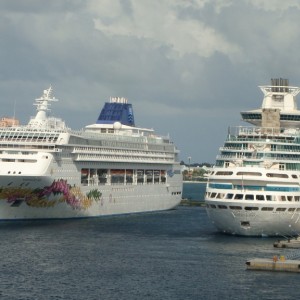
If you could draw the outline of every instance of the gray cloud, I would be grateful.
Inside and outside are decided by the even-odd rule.
[[[240,111],[260,107],[262,95],[257,86],[269,83],[271,77],[286,77],[294,85],[300,85],[298,72],[300,26],[298,1],[241,0],[237,1],[173,0],[151,1],[129,0],[77,0],[67,1],[1,0],[0,5],[0,36],[1,40],[0,55],[0,103],[3,115],[11,115],[16,102],[16,115],[24,124],[34,112],[33,101],[42,91],[52,83],[55,96],[62,101],[53,106],[53,114],[63,118],[72,128],[80,128],[95,121],[103,104],[111,96],[125,96],[133,103],[138,125],[145,127],[154,127],[157,132],[170,135],[181,150],[181,159],[186,160],[189,155],[193,161],[203,161],[214,162],[219,146],[223,143],[228,125],[240,125]]]

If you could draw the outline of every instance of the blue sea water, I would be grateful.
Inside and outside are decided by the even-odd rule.
[[[205,191],[206,183],[202,182],[184,182],[183,186],[182,197],[184,199],[192,200],[196,200],[203,201],[204,199],[204,195]]]
[[[257,257],[271,257],[275,254],[286,254],[298,250],[288,249],[280,250],[273,247],[274,238],[246,238],[219,234],[209,221],[203,207],[179,207],[173,210],[162,212],[88,219],[73,220],[5,222],[0,223],[0,270],[0,299],[8,300],[57,299],[76,299],[80,300],[99,299],[181,299],[298,299],[300,294],[298,287],[300,274],[292,273],[276,273],[260,271],[246,271],[245,264],[247,259]]]

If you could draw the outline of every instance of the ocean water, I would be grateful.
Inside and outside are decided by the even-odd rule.
[[[0,222],[0,270],[0,299],[9,300],[56,299],[71,300],[108,299],[196,299],[298,299],[300,294],[298,287],[300,278],[300,274],[246,270],[245,260],[256,257],[270,258],[275,254],[287,255],[298,250],[288,249],[280,250],[273,247],[274,238],[247,238],[218,234],[209,221],[203,207],[179,207],[173,210],[162,212],[88,219],[73,220]]]
[[[182,197],[183,199],[196,200],[203,201],[205,192],[206,183],[200,182],[201,183],[193,182],[184,182],[183,186]]]

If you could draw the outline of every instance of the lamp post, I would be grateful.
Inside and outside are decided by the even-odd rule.
[[[188,172],[189,178],[191,178],[190,169],[191,158],[189,155],[188,160],[189,161],[188,168]]]

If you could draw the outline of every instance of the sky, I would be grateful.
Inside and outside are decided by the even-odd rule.
[[[300,1],[295,0],[62,0],[0,0],[0,103],[1,109],[0,116],[15,116],[25,125],[35,113],[34,99],[40,97],[44,89],[53,86],[53,95],[61,101],[52,105],[51,115],[64,119],[67,125],[73,129],[80,129],[87,125],[95,123],[103,105],[111,97],[126,97],[133,106],[137,126],[155,129],[158,134],[169,136],[180,151],[180,160],[203,163],[214,163],[220,147],[225,142],[228,126],[248,125],[241,121],[240,111],[250,110],[261,107],[263,94],[257,86],[270,84],[271,78],[288,78],[291,86],[300,86]]]

